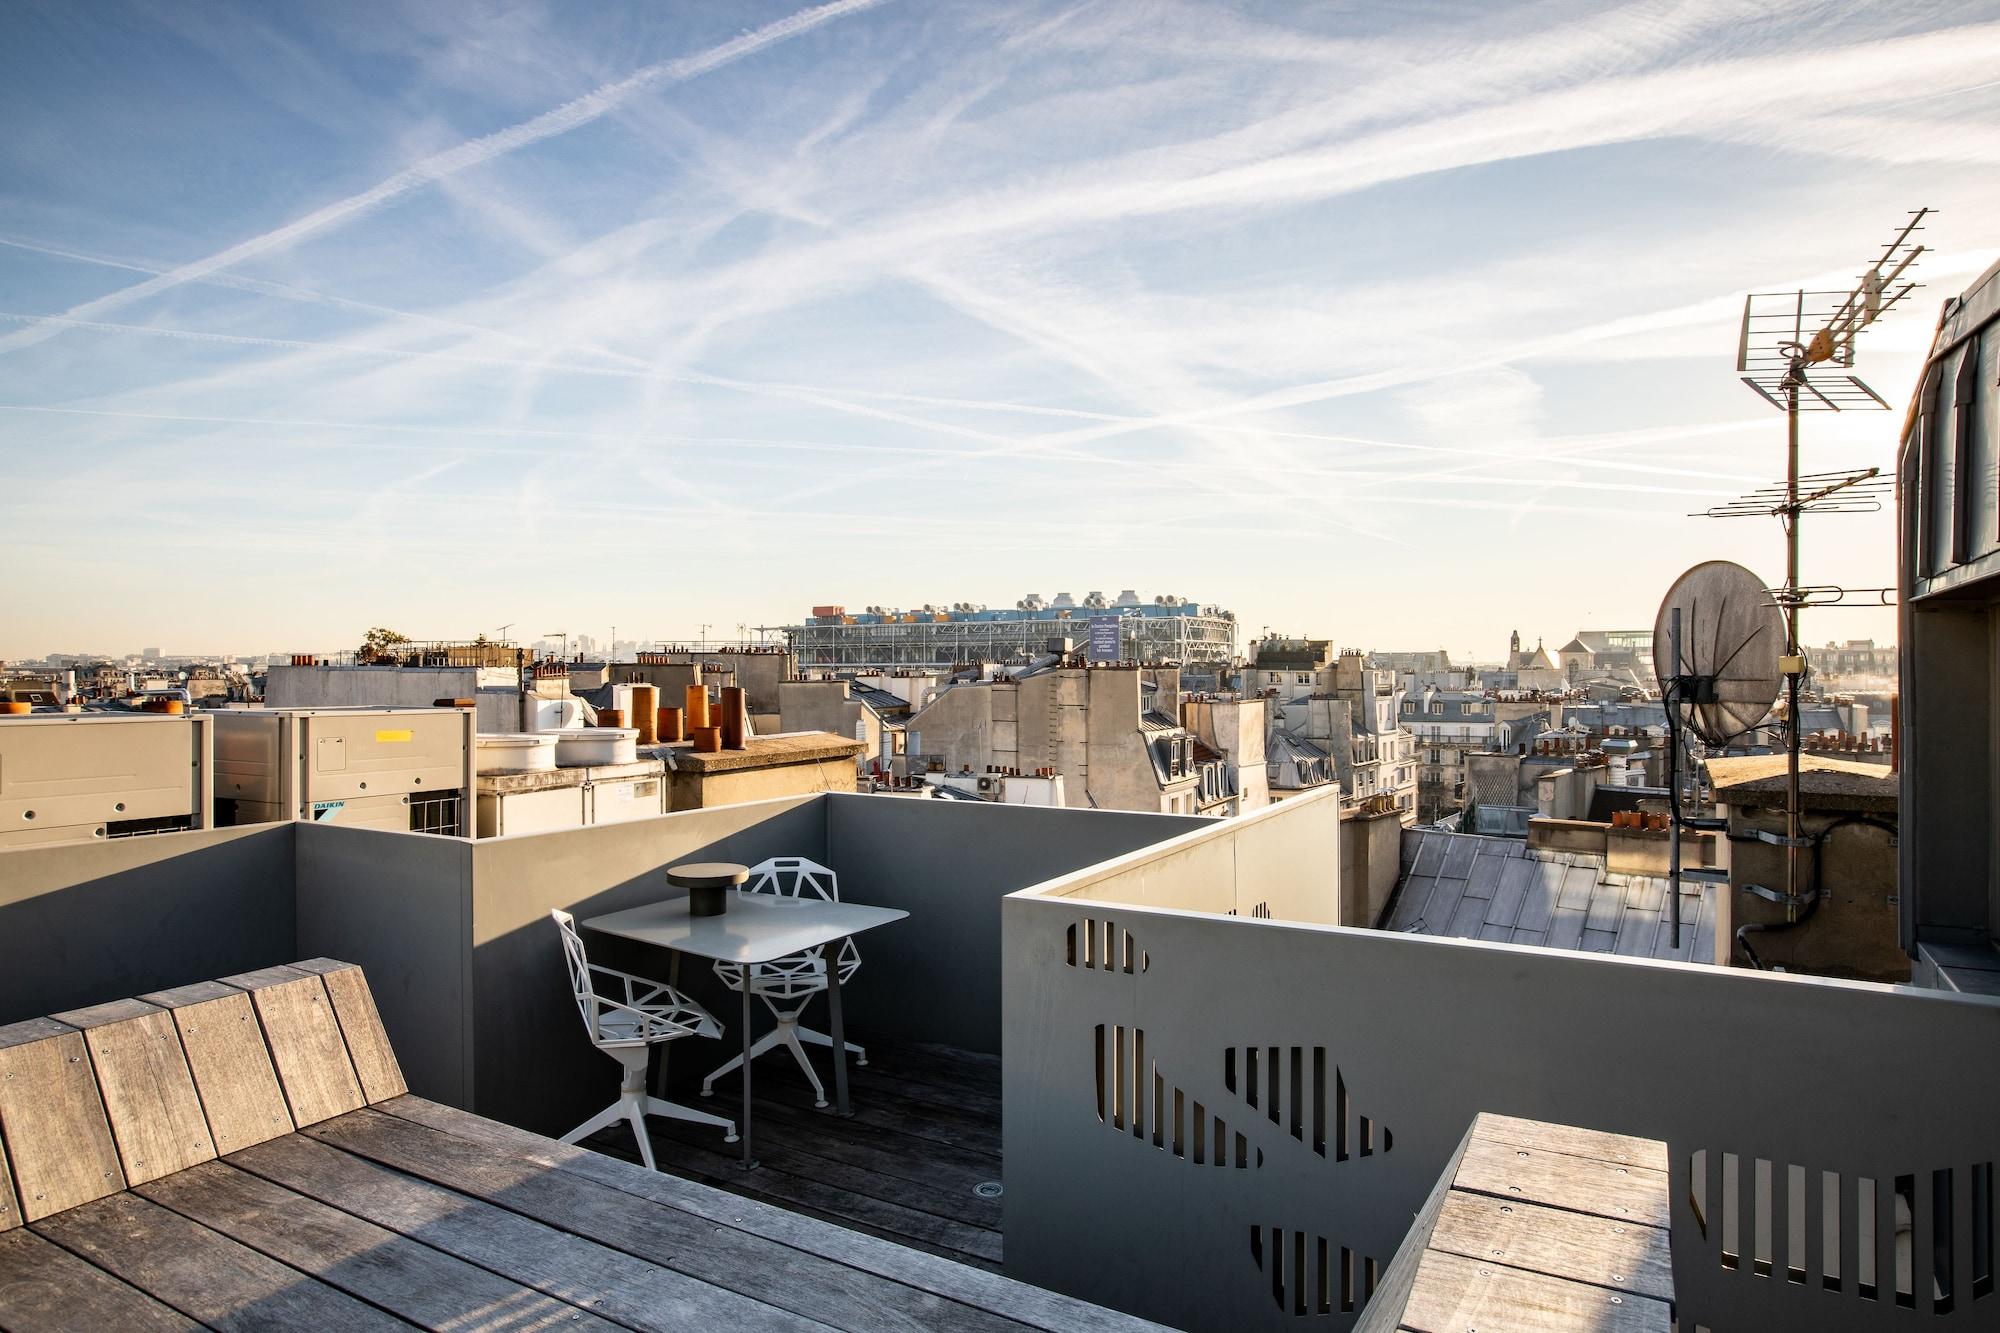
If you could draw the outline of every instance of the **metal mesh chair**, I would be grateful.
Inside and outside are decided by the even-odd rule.
[[[829,1035],[800,1025],[799,1017],[813,998],[827,989],[825,949],[821,947],[750,966],[749,991],[763,1000],[778,1022],[775,1029],[752,1044],[749,1054],[753,1059],[781,1045],[788,1048],[814,1089],[817,1107],[827,1106],[824,1088],[803,1048],[804,1042],[831,1047]],[[828,901],[839,901],[837,877],[833,870],[801,857],[777,857],[753,866],[742,893],[771,893],[796,898],[807,892]],[[861,958],[852,937],[842,941],[837,957],[838,980],[845,986],[860,966]],[[734,991],[744,989],[744,965],[718,962],[713,965],[716,976]],[[741,1066],[744,1057],[740,1054],[710,1073],[703,1081],[702,1096],[711,1096],[714,1081]],[[865,1049],[851,1042],[844,1045],[860,1065],[867,1065]]]
[[[720,1037],[723,1028],[704,1008],[668,985],[589,962],[572,916],[560,910],[550,911],[561,934],[573,995],[592,1043],[624,1067],[618,1100],[560,1139],[572,1144],[623,1119],[631,1124],[641,1158],[648,1169],[657,1169],[644,1117],[653,1114],[724,1128],[726,1143],[739,1140],[734,1121],[650,1096],[645,1085],[651,1046],[689,1036]]]

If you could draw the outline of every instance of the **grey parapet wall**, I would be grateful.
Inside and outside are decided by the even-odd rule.
[[[1183,899],[1277,899],[1297,872],[1265,855],[1258,835],[1283,833],[1287,803],[1266,825],[1238,820],[1008,898],[1004,904],[1004,1141],[1008,1275],[1196,1331],[1351,1326],[1361,1311],[1282,1308],[1254,1242],[1275,1228],[1313,1238],[1367,1271],[1388,1264],[1477,1113],[1489,1111],[1659,1140],[1668,1146],[1673,1266],[1680,1328],[1824,1331],[1876,1328],[1906,1305],[1938,1327],[1995,1327],[1992,1166],[2000,1153],[2000,999],[1266,920],[1154,905]]]

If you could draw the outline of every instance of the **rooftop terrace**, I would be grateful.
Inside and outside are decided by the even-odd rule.
[[[778,1059],[758,1066],[759,1170],[742,1174],[694,1129],[653,1120],[663,1174],[721,1186],[772,1226],[831,1220],[886,1249],[1005,1276],[1189,1330],[1355,1326],[1478,1114],[1491,1112],[1663,1144],[1675,1317],[1682,1329],[1862,1330],[1902,1306],[1943,1327],[1993,1326],[1993,1162],[2000,1157],[2000,999],[1351,928],[1340,922],[1338,794],[1326,791],[1232,820],[828,795],[690,811],[642,821],[472,843],[333,825],[274,825],[0,852],[0,1023],[324,954],[363,965],[413,1094],[533,1133],[560,1132],[602,1106],[616,1074],[579,1031],[547,913],[558,906],[585,918],[667,897],[663,867],[682,860],[806,855],[839,871],[843,897],[911,913],[861,941],[864,964],[848,993],[848,1033],[872,1058],[853,1072],[853,1120],[813,1110]],[[1345,1255],[1356,1278],[1354,1308],[1296,1308]],[[727,1042],[674,1051],[669,1081],[701,1073],[727,1055]],[[657,973],[661,961],[605,943],[604,962]],[[561,1170],[636,1172],[578,1150]],[[704,974],[687,987],[716,1013],[731,1014]],[[1286,1282],[1274,1287],[1272,1233],[1284,1232]],[[997,1212],[974,1188],[1004,1181]],[[631,1136],[607,1133],[597,1147],[628,1152]]]

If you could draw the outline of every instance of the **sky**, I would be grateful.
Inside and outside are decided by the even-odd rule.
[[[1913,208],[1932,207],[1917,293],[1862,336],[1857,370],[1895,409],[1805,418],[1806,469],[1887,466],[1938,309],[2000,255],[2000,3],[1160,3],[1144,0],[547,3],[133,4],[11,0],[0,25],[0,657],[71,651],[259,652],[343,649],[380,624],[419,638],[569,634],[676,639],[796,622],[814,604],[907,606],[1135,589],[1229,607],[1245,627],[1490,660],[1514,629],[1557,648],[1578,628],[1647,626],[1674,575],[1705,558],[1738,559],[1775,583],[1784,569],[1776,521],[1688,516],[1784,474],[1784,418],[1735,378],[1736,331],[1746,291],[1850,286]],[[1892,513],[1806,520],[1805,581],[1875,588],[1894,582]],[[1894,637],[1891,610],[1813,612],[1805,638]]]

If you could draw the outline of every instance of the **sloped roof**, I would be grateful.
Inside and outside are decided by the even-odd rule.
[[[1715,956],[1714,886],[1684,884],[1681,897],[1681,942],[1678,950],[1670,943],[1668,881],[1661,877],[1609,875],[1599,857],[1532,853],[1521,840],[1426,830],[1405,830],[1402,842],[1403,870],[1382,927],[1394,931],[1681,961],[1709,961]]]

